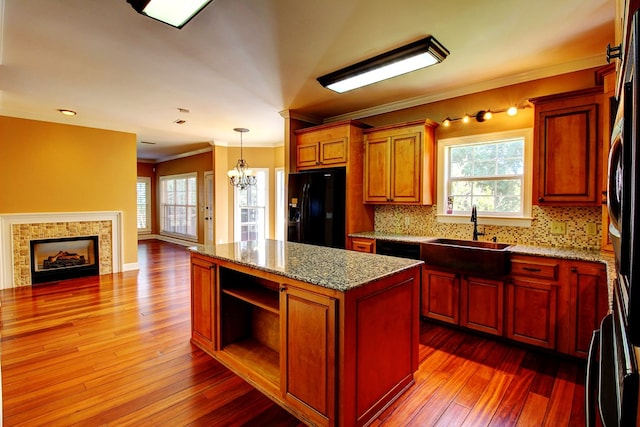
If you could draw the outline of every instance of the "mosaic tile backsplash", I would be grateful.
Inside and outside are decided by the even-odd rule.
[[[602,228],[600,207],[547,207],[533,206],[532,214],[533,218],[532,227],[523,227],[483,225],[480,218],[479,223],[479,231],[483,231],[487,234],[482,239],[487,240],[496,235],[498,242],[566,248],[600,250]],[[430,206],[378,205],[375,209],[375,232],[423,236],[434,236],[470,240],[472,236],[473,224],[461,224],[439,223],[436,216],[437,209],[436,205]],[[566,233],[562,235],[550,234],[551,221],[560,221],[566,223]],[[587,224],[596,224],[596,234],[587,234]]]

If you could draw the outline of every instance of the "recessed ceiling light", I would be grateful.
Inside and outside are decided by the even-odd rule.
[[[77,115],[77,112],[72,110],[66,109],[58,109],[58,111],[64,115],[70,116],[74,116]]]
[[[141,144],[155,145],[157,143],[153,142],[145,141],[140,141]]]
[[[180,113],[190,113],[190,110],[185,108],[177,108]]]
[[[174,121],[174,123],[182,125],[182,124],[186,123],[186,120],[178,119]]]

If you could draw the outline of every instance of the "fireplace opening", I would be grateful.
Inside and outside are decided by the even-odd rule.
[[[30,241],[32,285],[73,278],[99,275],[98,236],[83,236],[79,237],[59,238],[35,240]]]

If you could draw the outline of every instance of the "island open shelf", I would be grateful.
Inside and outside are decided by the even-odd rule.
[[[220,304],[220,328],[221,336],[220,343],[221,349],[244,365],[249,371],[254,371],[278,387],[280,380],[280,318],[278,284],[274,282],[255,277],[220,266],[219,270]]]

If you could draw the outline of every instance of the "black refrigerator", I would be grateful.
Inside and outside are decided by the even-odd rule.
[[[288,203],[289,207],[287,240],[290,241],[339,248],[345,248],[345,213],[346,185],[346,168],[331,168],[289,174],[288,189]]]

